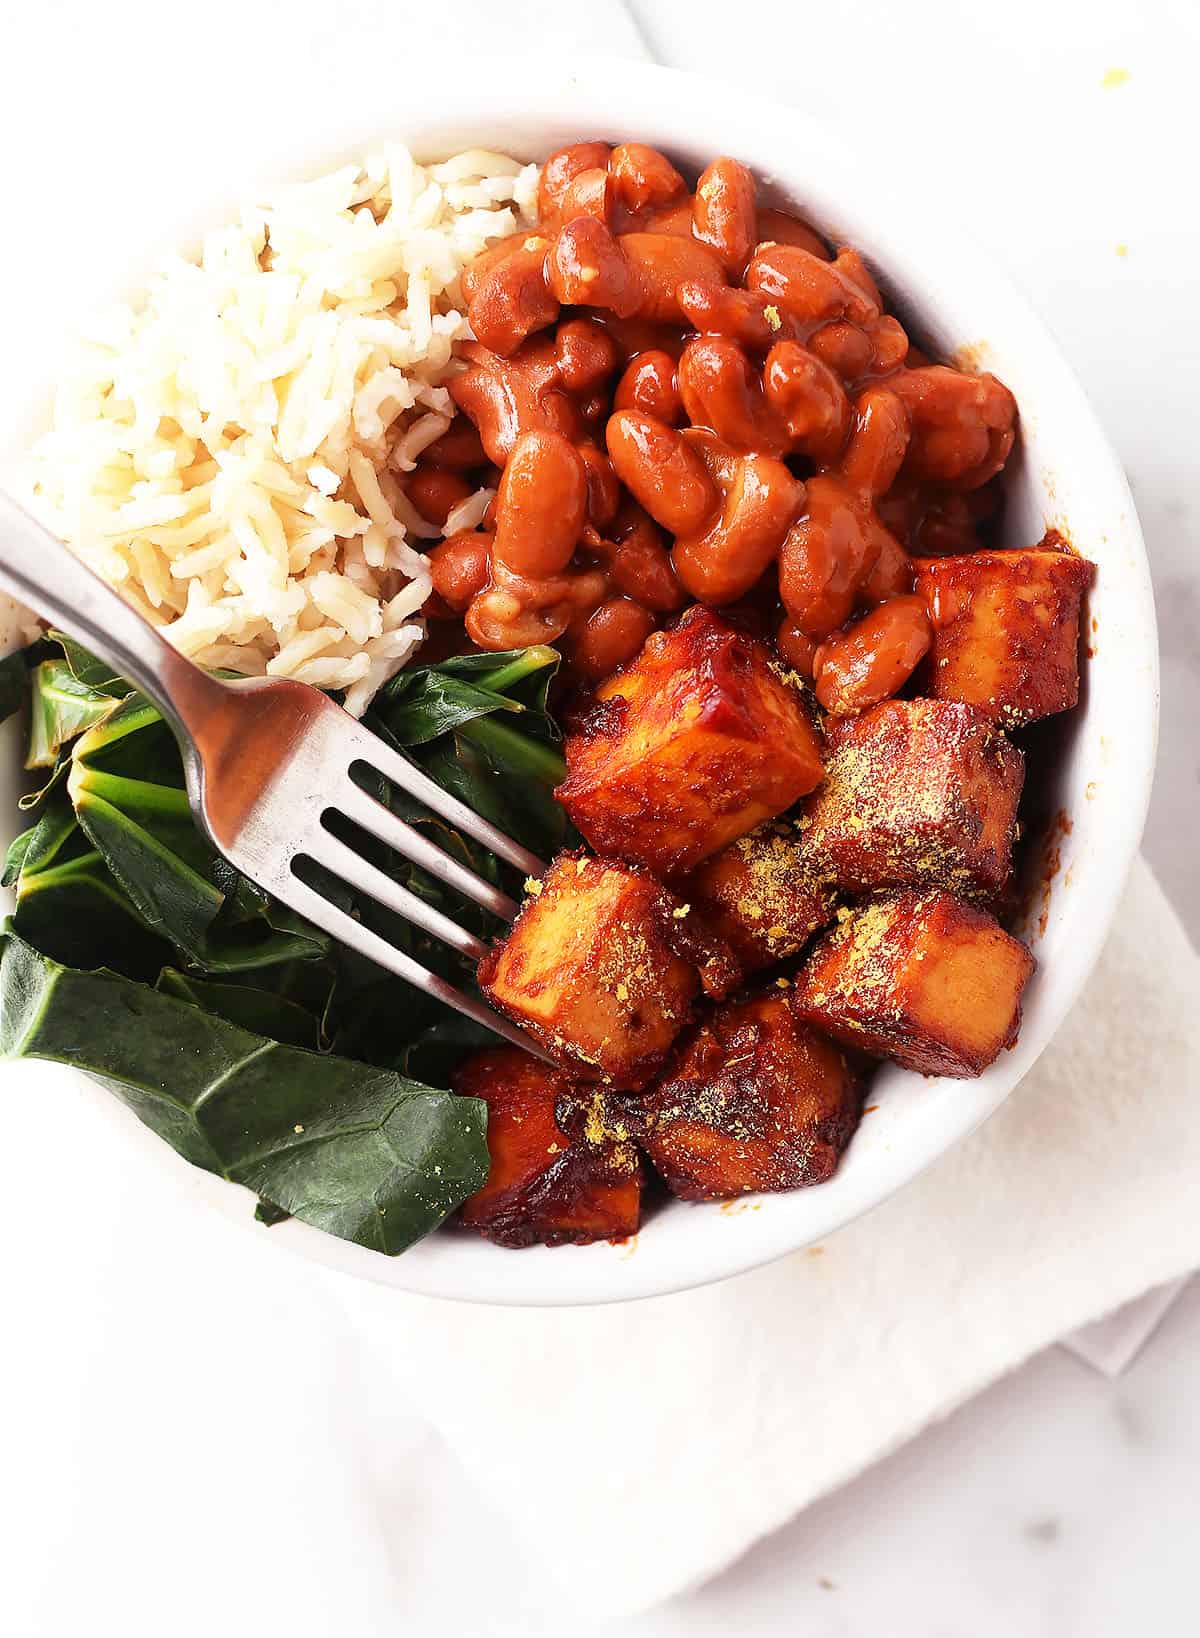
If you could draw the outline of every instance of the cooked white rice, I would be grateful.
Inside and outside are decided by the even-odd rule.
[[[206,666],[295,677],[322,687],[347,690],[347,706],[357,714],[421,642],[430,577],[419,543],[443,533],[418,516],[397,482],[455,413],[443,383],[454,370],[454,342],[469,335],[457,281],[464,266],[489,242],[533,224],[537,169],[480,149],[422,168],[403,147],[393,147],[357,166],[285,189],[205,238],[198,260],[171,259],[153,279],[140,306],[119,308],[88,335],[80,370],[57,394],[52,428],[34,450],[34,501],[52,528],[183,651]],[[444,532],[479,522],[491,493],[483,489],[455,509]]]

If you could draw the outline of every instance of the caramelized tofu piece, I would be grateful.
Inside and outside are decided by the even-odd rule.
[[[968,897],[993,897],[1009,877],[1018,803],[1024,778],[1024,758],[980,709],[950,700],[888,700],[858,717],[828,724],[829,751],[824,784],[806,802],[802,833],[813,865],[851,893],[889,887],[941,886]]]
[[[642,1169],[635,1145],[620,1136],[559,1073],[514,1047],[480,1050],[457,1069],[453,1088],[459,1095],[482,1098],[488,1105],[487,1140],[491,1163],[487,1182],[460,1209],[460,1223],[505,1246],[584,1244],[600,1239],[622,1238],[637,1232],[640,1220]]]
[[[970,1077],[980,1074],[1018,1036],[1021,992],[1036,963],[1027,949],[984,911],[947,893],[908,891],[867,902],[819,940],[800,971],[793,1000],[799,1016],[839,1039],[924,1074]]]
[[[653,634],[630,666],[602,684],[581,732],[569,736],[565,747],[568,775],[557,794],[576,826],[598,851],[645,864],[661,876],[676,877],[791,805],[822,778],[820,745],[799,693],[773,665],[767,648],[704,608],[696,605],[671,629]]]
[[[814,932],[832,920],[836,905],[835,889],[813,864],[791,825],[786,822],[767,824],[733,842],[704,862],[680,887],[680,893],[730,945],[746,973],[797,954]]]
[[[837,1045],[801,1022],[778,990],[758,998],[722,1005],[683,1042],[666,1077],[637,1105],[636,1130],[639,1141],[674,1193],[686,1199],[721,1199],[758,1191],[777,1192],[826,1181],[833,1173],[859,1119],[862,1088]]]
[[[1083,596],[1095,579],[1095,565],[1055,546],[1050,535],[1038,548],[978,552],[963,556],[915,559],[916,593],[924,598],[934,633],[928,660],[928,692],[936,697],[974,704],[994,719],[1014,727],[1073,707],[1078,701],[1080,613]]]
[[[574,1077],[629,1088],[644,1085],[661,1064],[685,1022],[700,984],[697,966],[681,951],[679,903],[645,871],[619,863],[566,852],[558,856],[523,907],[507,937],[479,963],[479,987],[493,1004],[533,1035]]]

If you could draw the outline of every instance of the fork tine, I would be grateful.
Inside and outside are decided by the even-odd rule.
[[[303,850],[318,863],[378,903],[395,912],[474,961],[482,959],[489,946],[371,864],[330,832],[322,831],[317,845],[306,845]]]
[[[340,792],[331,801],[330,805],[377,838],[429,872],[437,878],[507,921],[513,920],[519,907],[512,899],[430,841],[357,786],[347,777]],[[544,868],[539,861],[533,860],[539,871]]]
[[[292,873],[282,871],[272,890],[284,903],[342,943],[351,947],[411,985],[477,1022],[541,1061],[551,1063],[549,1055],[530,1037],[476,998],[462,992],[400,951],[308,886]]]
[[[455,797],[444,790],[412,762],[395,751],[377,736],[364,731],[355,740],[362,759],[398,786],[420,799],[423,803],[473,839],[529,876],[541,876],[546,865],[534,854],[514,841]]]

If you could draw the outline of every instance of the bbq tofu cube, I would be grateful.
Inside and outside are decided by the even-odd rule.
[[[1096,576],[1094,564],[1044,543],[1038,548],[979,552],[964,556],[914,560],[917,593],[924,597],[934,633],[927,663],[927,691],[937,697],[976,705],[997,721],[1014,726],[1072,708],[1078,701],[1080,614],[1082,598]]]
[[[707,860],[680,886],[680,893],[731,946],[746,973],[797,954],[813,933],[833,919],[836,905],[835,891],[814,867],[792,826],[786,822],[772,822],[734,841]]]
[[[782,993],[775,991],[759,998],[722,1005],[683,1042],[665,1079],[637,1104],[637,1138],[674,1193],[686,1199],[723,1199],[750,1192],[787,1190],[825,1181],[832,1175],[859,1119],[862,1087],[837,1045],[798,1020]]]
[[[765,646],[696,605],[672,629],[651,635],[635,662],[597,689],[597,701],[581,732],[569,737],[565,746],[568,777],[557,793],[576,826],[598,851],[645,864],[664,878],[683,874],[739,836],[786,809],[818,783],[822,775],[820,744],[797,690],[778,673]]]
[[[1018,1034],[1021,992],[1036,963],[1028,950],[982,910],[948,893],[908,891],[867,902],[817,942],[798,975],[793,1001],[800,1017],[841,1040],[925,1074],[968,1077],[980,1074]]]
[[[996,895],[1009,877],[1018,803],[1024,776],[1024,755],[975,707],[947,700],[888,700],[858,717],[830,724],[826,779],[805,805],[803,836],[812,865],[851,893],[906,886],[941,886],[971,898]]]
[[[679,903],[644,871],[620,863],[567,853],[559,855],[520,912],[508,936],[479,963],[479,986],[493,1004],[533,1035],[574,1077],[629,1088],[643,1085],[657,1069],[686,1020],[700,983],[696,967],[678,951]]]
[[[590,1104],[557,1072],[516,1048],[505,1047],[477,1052],[456,1071],[453,1088],[459,1095],[482,1098],[488,1105],[487,1140],[491,1163],[487,1182],[460,1208],[461,1223],[504,1246],[583,1244],[599,1239],[622,1238],[638,1231],[643,1169],[635,1146],[597,1117]]]

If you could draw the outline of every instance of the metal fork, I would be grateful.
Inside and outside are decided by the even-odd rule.
[[[295,867],[305,859],[477,962],[488,950],[484,942],[390,878],[329,830],[328,819],[339,814],[443,882],[508,922],[519,908],[511,898],[435,845],[356,784],[350,772],[359,763],[416,798],[482,846],[530,876],[541,875],[544,862],[476,814],[312,686],[282,678],[217,679],[191,662],[18,504],[0,493],[0,587],[103,658],[154,702],[180,743],[192,813],[213,844],[240,873],[340,942],[540,1059],[547,1056],[535,1041],[475,997],[462,992],[390,944],[302,880]]]

